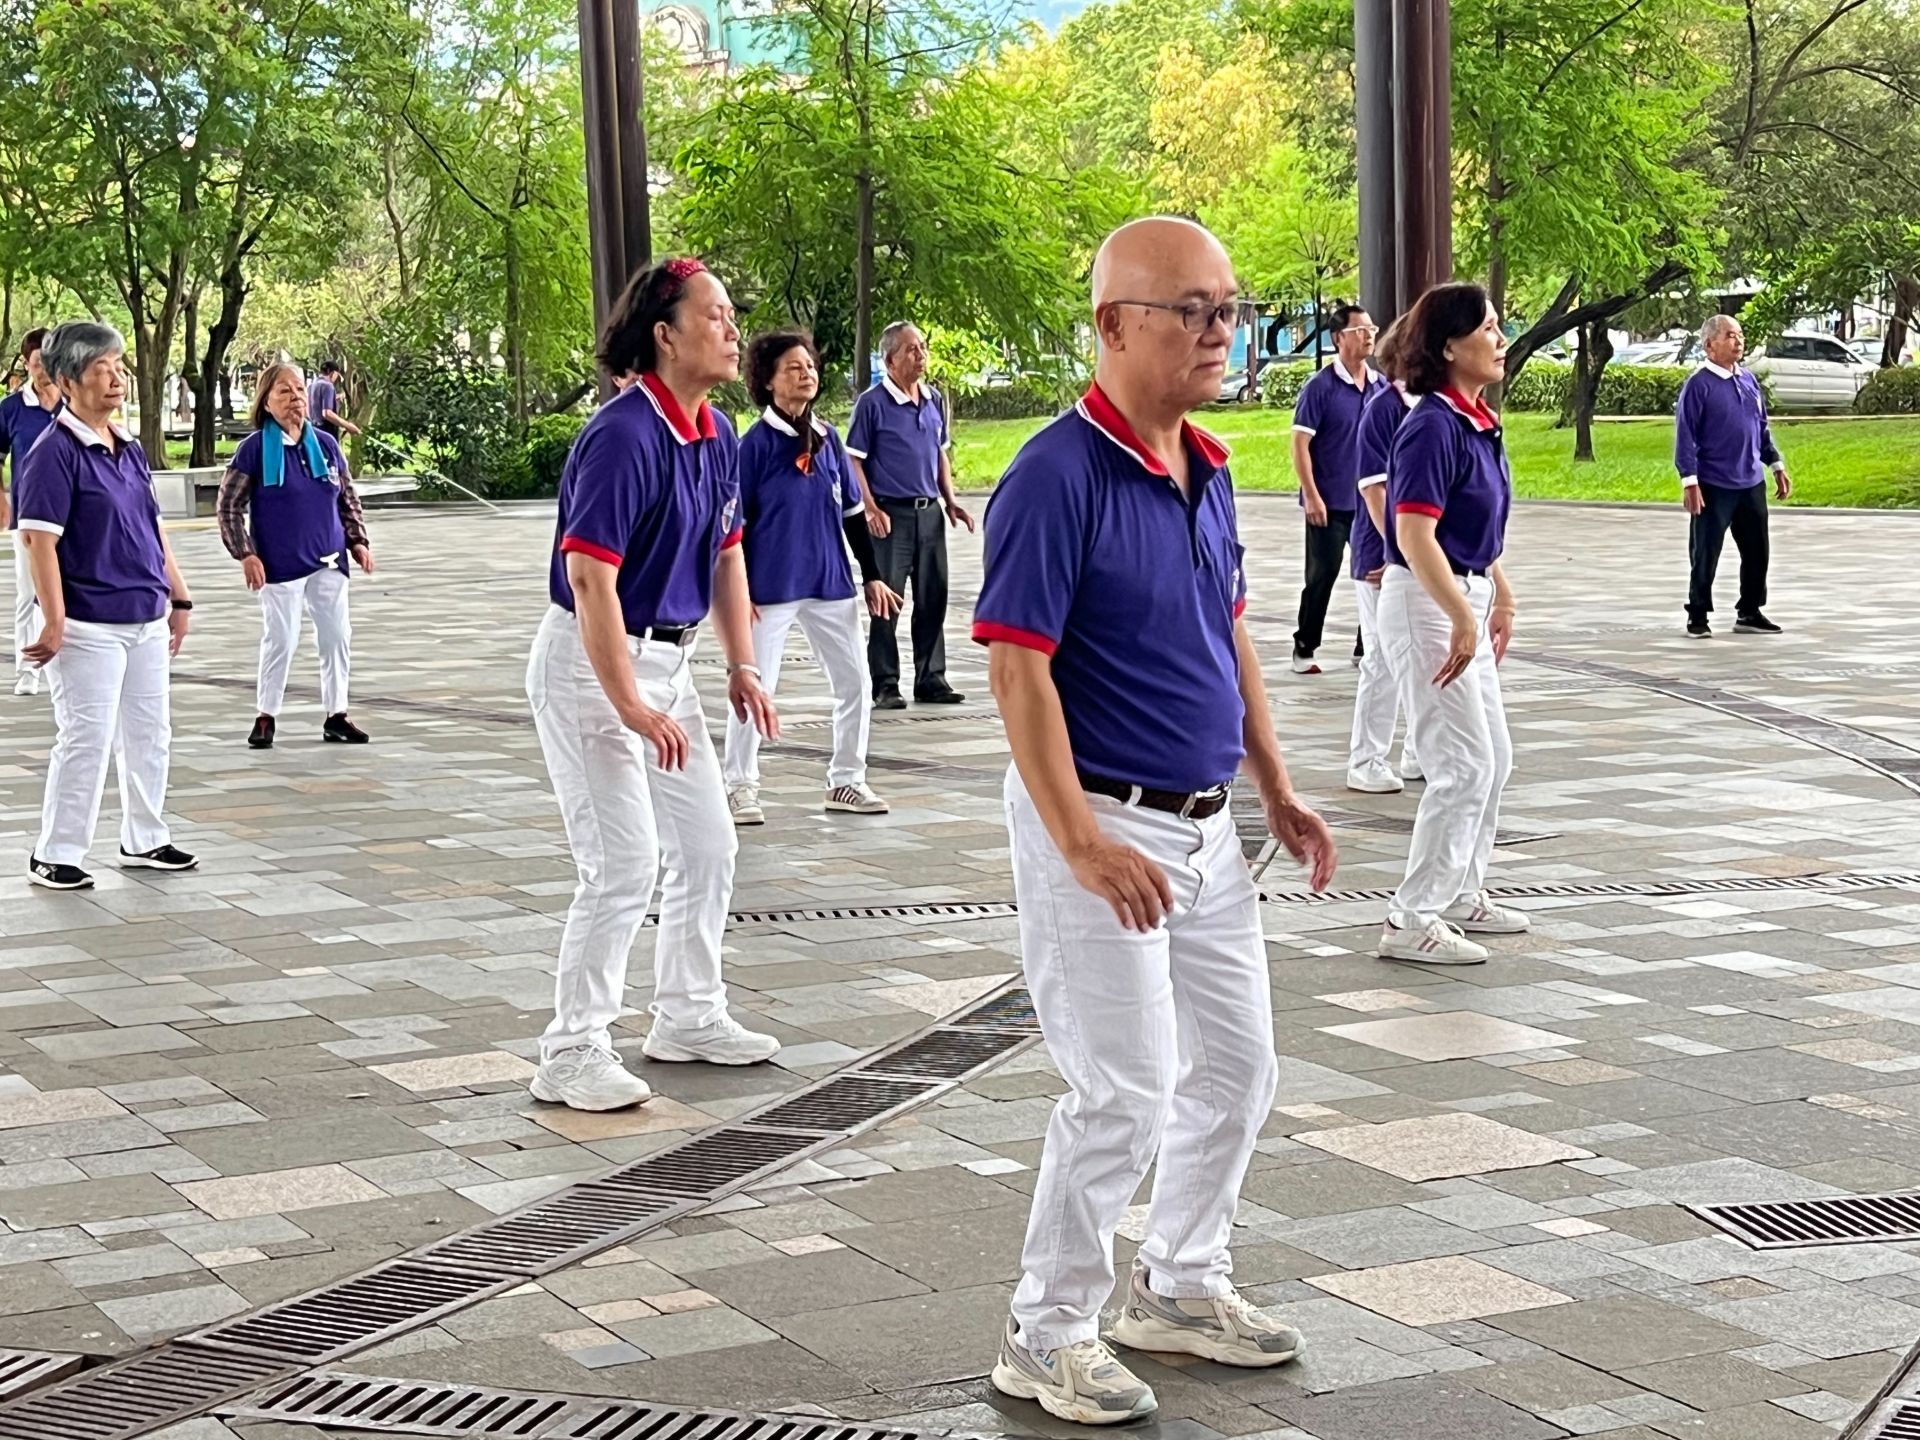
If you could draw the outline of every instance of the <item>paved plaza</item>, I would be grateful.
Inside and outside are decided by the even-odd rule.
[[[1505,675],[1517,760],[1492,880],[1536,920],[1477,970],[1435,971],[1373,958],[1382,896],[1398,877],[1417,796],[1361,796],[1342,789],[1354,672],[1301,680],[1285,671],[1301,560],[1291,497],[1243,498],[1254,624],[1296,783],[1329,811],[1344,855],[1332,899],[1303,904],[1283,863],[1264,880],[1281,1083],[1237,1217],[1236,1281],[1307,1332],[1302,1361],[1267,1372],[1129,1356],[1161,1401],[1145,1436],[1282,1440],[1803,1440],[1837,1434],[1920,1337],[1920,1244],[1750,1250],[1683,1207],[1920,1188],[1920,574],[1920,516],[1774,512],[1774,614],[1786,636],[1683,638],[1686,522],[1679,510],[1519,506],[1507,561],[1523,609]],[[789,737],[767,751],[767,826],[743,833],[728,973],[742,1017],[786,1044],[776,1065],[732,1071],[642,1061],[643,1008],[625,1018],[621,1044],[658,1097],[641,1111],[589,1116],[527,1097],[572,870],[521,687],[553,530],[550,506],[371,514],[379,574],[354,581],[355,714],[370,747],[323,746],[310,650],[302,654],[275,750],[247,751],[258,612],[209,528],[174,535],[199,608],[175,673],[172,813],[202,869],[180,877],[116,870],[110,795],[90,894],[32,891],[24,876],[52,728],[46,698],[0,701],[0,1347],[122,1356],[338,1281],[686,1141],[922,1031],[1019,977],[1000,784],[1007,756],[964,605],[979,585],[979,539],[956,535],[950,672],[967,705],[875,716],[872,783],[895,807],[879,819],[822,813],[828,698],[795,633],[780,697]],[[988,1387],[1049,1109],[1062,1085],[1040,1046],[1010,1046],[1003,1061],[852,1138],[525,1283],[498,1285],[326,1365],[330,1371],[975,1432],[1076,1433]],[[276,1440],[359,1433],[229,1413],[160,1430],[172,1440]],[[715,721],[724,672],[710,641],[698,657]],[[638,1007],[650,981],[644,944],[631,973]],[[1329,635],[1352,624],[1343,590]]]

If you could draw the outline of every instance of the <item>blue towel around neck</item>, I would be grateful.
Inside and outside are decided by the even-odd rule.
[[[284,476],[284,433],[276,421],[269,417],[263,426],[262,445],[262,484],[266,487],[281,486]],[[304,425],[300,443],[308,476],[325,482],[329,481],[328,462],[315,428],[309,423]]]

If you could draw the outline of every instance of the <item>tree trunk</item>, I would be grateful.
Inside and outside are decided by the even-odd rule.
[[[216,465],[219,411],[215,393],[225,374],[228,352],[237,330],[247,291],[241,261],[236,256],[225,267],[219,279],[221,311],[208,330],[205,348],[196,373],[192,378],[194,401],[191,464],[197,468]]]
[[[1606,318],[1600,318],[1580,326],[1580,346],[1576,359],[1572,404],[1575,433],[1574,461],[1591,462],[1594,458],[1592,439],[1592,422],[1602,374],[1613,353]]]
[[[527,416],[527,376],[525,338],[523,332],[523,309],[521,260],[514,214],[509,209],[504,227],[505,340],[507,365],[513,397],[514,415],[517,424],[524,429]]]
[[[1884,368],[1898,365],[1913,324],[1916,310],[1920,308],[1920,276],[1912,274],[1897,274],[1892,277],[1893,313],[1887,324],[1880,363]]]
[[[1314,351],[1316,370],[1323,364],[1324,317],[1322,296],[1318,280],[1316,279],[1313,294]]]
[[[856,178],[856,281],[854,328],[855,366],[855,387],[857,392],[863,392],[874,383],[870,358],[873,346],[872,314],[874,278],[874,182],[870,173],[862,170]]]
[[[1486,190],[1489,204],[1487,288],[1491,305],[1504,324],[1507,317],[1508,287],[1508,263],[1504,243],[1504,220],[1498,208],[1507,193],[1506,182],[1498,167],[1498,127],[1489,138],[1495,159],[1490,163]],[[1488,387],[1487,402],[1497,407],[1501,404],[1505,387],[1503,380]]]

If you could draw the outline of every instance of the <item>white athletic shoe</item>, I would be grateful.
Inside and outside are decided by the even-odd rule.
[[[543,1060],[528,1088],[537,1101],[562,1104],[581,1111],[606,1111],[642,1104],[652,1096],[648,1083],[626,1070],[620,1056],[612,1050],[590,1045],[573,1046]]]
[[[764,812],[760,803],[758,786],[750,784],[740,784],[729,789],[727,798],[729,810],[733,823],[737,826],[751,826],[763,824],[765,819]]]
[[[1304,675],[1317,675],[1322,673],[1322,669],[1315,659],[1309,655],[1302,655],[1296,651],[1291,658],[1291,668],[1294,673]]]
[[[1425,777],[1423,768],[1417,759],[1408,757],[1403,749],[1402,757],[1398,769],[1401,778],[1406,781],[1424,781]]]
[[[889,805],[863,782],[831,788],[826,793],[824,807],[827,811],[872,815],[889,813]]]
[[[1124,1423],[1154,1413],[1158,1403],[1151,1389],[1118,1360],[1103,1341],[1095,1339],[1045,1352],[1030,1351],[1018,1342],[1013,1322],[1009,1320],[997,1362],[991,1373],[991,1384],[1004,1395],[1037,1401],[1047,1412],[1070,1423],[1093,1425]]]
[[[12,692],[18,696],[32,696],[39,694],[41,683],[40,673],[36,668],[19,672]]]
[[[642,1044],[642,1051],[650,1059],[665,1062],[701,1062],[724,1065],[747,1065],[769,1060],[781,1049],[780,1043],[771,1036],[750,1031],[728,1014],[703,1027],[688,1029],[675,1027],[656,1015],[652,1027]]]
[[[1437,965],[1467,965],[1483,963],[1490,957],[1485,947],[1467,939],[1459,929],[1444,920],[1437,919],[1420,929],[1401,928],[1390,921],[1384,925],[1377,951],[1379,957]]]
[[[1530,916],[1517,909],[1496,905],[1486,890],[1462,898],[1442,913],[1443,919],[1467,933],[1506,934],[1520,934],[1530,930]]]
[[[1377,760],[1364,766],[1352,768],[1347,772],[1346,785],[1348,789],[1364,793],[1385,794],[1401,792],[1404,788],[1402,781],[1386,762]]]
[[[1257,1308],[1235,1290],[1219,1297],[1179,1299],[1164,1298],[1150,1289],[1145,1268],[1135,1266],[1125,1307],[1110,1332],[1113,1340],[1132,1349],[1153,1352],[1176,1352],[1239,1367],[1269,1367],[1293,1360],[1303,1347],[1300,1331]]]

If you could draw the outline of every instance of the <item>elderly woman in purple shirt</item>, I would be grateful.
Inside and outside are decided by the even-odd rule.
[[[160,522],[147,456],[136,439],[112,419],[128,392],[123,339],[110,325],[80,320],[57,327],[44,343],[43,365],[60,389],[65,404],[20,470],[14,492],[20,538],[27,547],[42,628],[24,654],[49,674],[57,732],[49,763],[41,829],[28,866],[31,882],[54,889],[89,889],[94,880],[82,867],[94,837],[110,753],[116,757],[121,793],[121,865],[175,871],[194,868],[196,858],[174,847],[163,815],[170,756],[170,659],[188,634],[192,599]]]

